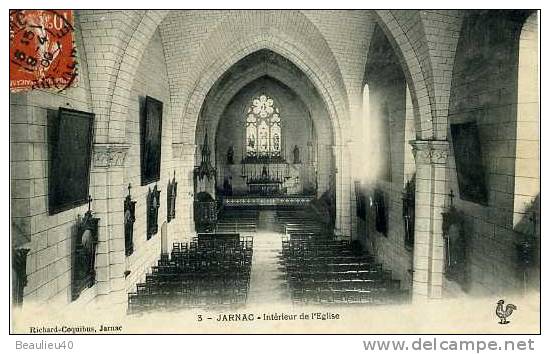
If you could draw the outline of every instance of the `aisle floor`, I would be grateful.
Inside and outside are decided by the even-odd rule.
[[[274,305],[291,303],[290,295],[284,279],[284,274],[279,268],[278,257],[281,251],[281,246],[282,235],[277,229],[276,216],[275,211],[269,210],[260,210],[257,232],[254,238],[254,250],[252,262],[250,286],[247,303],[253,305],[261,305],[265,304]]]

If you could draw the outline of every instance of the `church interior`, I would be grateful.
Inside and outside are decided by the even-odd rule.
[[[65,90],[38,89],[10,94],[10,164],[12,275],[12,303],[24,310],[28,305],[72,310],[91,303],[130,314],[179,309],[263,304],[300,305],[385,305],[513,293],[540,292],[540,144],[538,20],[534,10],[74,10],[73,28],[78,68],[77,83]]]

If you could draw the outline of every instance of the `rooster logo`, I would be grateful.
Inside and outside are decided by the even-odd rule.
[[[496,311],[496,315],[500,318],[500,320],[499,324],[507,324],[511,321],[507,321],[507,318],[511,315],[514,310],[517,310],[517,308],[514,304],[510,304],[506,305],[506,308],[504,308],[504,303],[505,301],[501,299],[497,303]]]

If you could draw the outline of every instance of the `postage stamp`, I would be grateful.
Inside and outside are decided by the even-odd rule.
[[[47,89],[62,90],[75,85],[78,77],[76,50],[74,43],[74,19],[72,10],[10,10],[10,92],[17,92],[35,89]]]

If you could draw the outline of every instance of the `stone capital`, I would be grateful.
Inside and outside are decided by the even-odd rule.
[[[417,163],[432,164],[444,164],[446,163],[449,151],[449,145],[448,141],[438,140],[412,140],[408,143],[412,144],[413,154]]]
[[[97,143],[93,145],[93,167],[99,168],[122,167],[124,166],[125,160],[129,149],[129,145],[124,144],[112,143]]]
[[[448,141],[435,140],[431,142],[432,152],[432,163],[435,164],[446,164],[449,153],[449,145]]]

